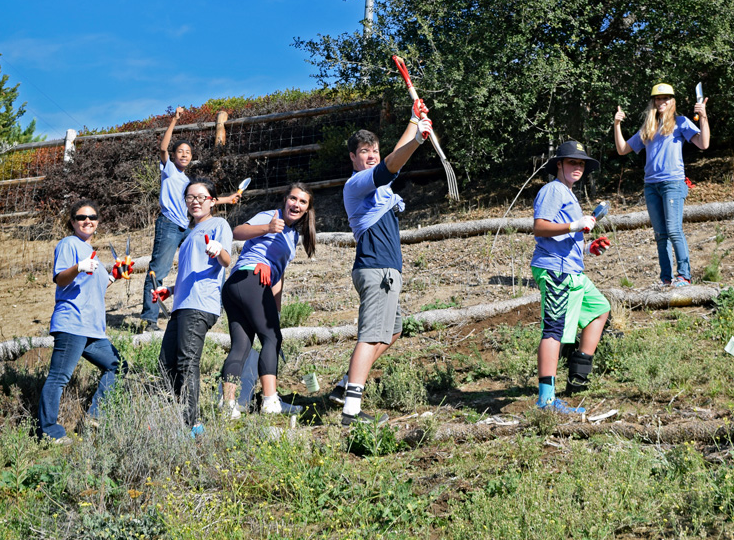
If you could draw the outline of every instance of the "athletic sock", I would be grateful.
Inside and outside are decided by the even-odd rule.
[[[546,376],[544,377],[539,377],[539,393],[538,404],[542,406],[551,403],[555,400],[555,377],[551,376]]]
[[[279,400],[279,396],[277,392],[271,396],[264,396],[263,394],[263,403],[267,403],[274,402]]]
[[[348,384],[347,386],[343,411],[344,414],[348,414],[353,416],[358,414],[361,410],[361,403],[364,387],[362,386],[352,384]]]

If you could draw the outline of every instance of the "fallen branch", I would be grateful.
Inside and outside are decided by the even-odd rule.
[[[698,420],[660,426],[645,426],[623,422],[593,424],[585,423],[569,423],[556,426],[552,435],[562,437],[588,438],[601,434],[611,434],[628,439],[635,439],[652,444],[677,444],[689,441],[693,441],[711,444],[729,444],[734,434],[734,424],[723,420],[707,421]],[[431,441],[448,441],[464,442],[470,439],[481,441],[492,440],[501,437],[512,436],[529,428],[529,424],[513,426],[500,426],[488,424],[468,424],[448,423],[440,426],[430,437]],[[417,428],[398,435],[402,440],[412,446],[425,442],[427,435],[424,429]]]
[[[623,303],[633,309],[645,308],[654,309],[710,304],[717,297],[720,291],[719,287],[699,285],[679,288],[653,289],[648,290],[602,289],[602,293],[612,300]],[[422,324],[424,332],[441,326],[448,326],[480,321],[518,309],[523,306],[540,302],[539,292],[521,297],[488,304],[481,304],[460,309],[452,308],[431,310],[414,314],[413,318]],[[313,345],[357,338],[357,325],[346,325],[338,327],[304,327],[286,328],[282,330],[283,339],[302,341]],[[50,335],[42,338],[30,337],[18,338],[0,343],[0,360],[15,360],[31,348],[53,346],[53,339]],[[158,331],[133,336],[133,345],[138,346],[163,337],[163,331]],[[231,345],[229,334],[208,332],[206,338],[228,350]]]

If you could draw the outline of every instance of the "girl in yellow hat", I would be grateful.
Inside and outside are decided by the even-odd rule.
[[[699,127],[687,118],[676,114],[676,104],[673,87],[665,83],[653,85],[650,101],[644,113],[644,121],[639,131],[626,141],[621,130],[621,122],[627,117],[619,106],[614,118],[614,134],[617,151],[621,155],[646,149],[645,180],[645,198],[648,212],[654,231],[661,271],[660,278],[663,285],[684,286],[691,284],[691,276],[688,247],[682,227],[683,207],[688,193],[682,155],[682,144],[687,141],[704,150],[709,146],[710,133],[706,110],[707,98],[694,106],[694,111],[699,117]],[[673,276],[672,267],[673,255],[674,250],[677,264],[677,277]]]

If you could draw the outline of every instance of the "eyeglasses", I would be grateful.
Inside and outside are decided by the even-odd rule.
[[[78,214],[74,216],[74,220],[77,221],[82,222],[88,219],[91,221],[97,221],[99,216],[95,214],[91,215]]]
[[[199,202],[199,203],[203,203],[208,200],[212,200],[214,198],[210,196],[200,195],[186,195],[185,198],[186,203],[191,203],[195,200]]]

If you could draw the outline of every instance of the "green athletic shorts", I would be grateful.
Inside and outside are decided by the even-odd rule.
[[[608,301],[584,274],[570,274],[552,271],[535,267],[531,267],[534,279],[540,289],[541,298],[542,339],[552,338],[562,343],[575,343],[578,328],[584,328],[595,319],[610,310],[610,305]]]

